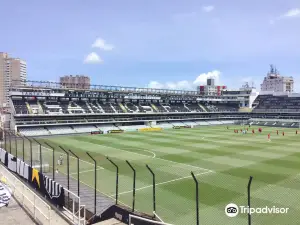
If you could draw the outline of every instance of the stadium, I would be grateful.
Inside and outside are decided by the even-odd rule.
[[[9,105],[2,113],[2,147],[8,154],[8,169],[10,157],[15,157],[34,170],[38,170],[40,179],[55,181],[65,191],[50,195],[50,200],[62,210],[78,218],[81,224],[100,222],[113,217],[127,224],[171,224],[182,225],[205,224],[209,225],[222,224],[262,224],[299,224],[300,217],[299,210],[300,193],[299,172],[299,156],[300,96],[296,94],[259,94],[250,88],[245,88],[233,91],[225,90],[219,95],[210,96],[193,91],[94,85],[87,88],[70,88],[61,83],[36,81],[26,81],[26,84],[11,86]],[[233,218],[223,211],[229,203],[250,208],[289,209],[271,215],[260,212],[251,213],[244,212]],[[25,179],[25,173],[14,169]],[[49,184],[45,189],[49,192]]]

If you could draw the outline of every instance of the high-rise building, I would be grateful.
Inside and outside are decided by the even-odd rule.
[[[294,82],[293,77],[285,77],[280,75],[276,68],[275,69],[273,65],[271,65],[271,68],[267,75],[264,79],[262,84],[261,85],[261,91],[266,92],[289,93],[292,93],[294,90]]]
[[[7,105],[9,101],[9,90],[11,85],[23,85],[25,82],[27,75],[27,66],[25,61],[18,58],[13,58],[9,57],[8,53],[0,52],[0,108],[3,107],[7,106]]]
[[[224,90],[228,87],[225,86],[215,85],[215,79],[213,78],[208,78],[207,81],[207,85],[202,85],[197,87],[197,89],[200,95],[216,96],[220,96],[223,90]]]
[[[90,89],[90,77],[82,75],[78,75],[72,76],[73,75],[68,75],[66,76],[60,77],[60,83],[62,87],[67,88],[73,88],[86,89]]]

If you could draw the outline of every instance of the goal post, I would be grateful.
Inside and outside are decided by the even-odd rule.
[[[162,222],[149,219],[148,219],[141,217],[135,215],[129,214],[129,219],[128,223],[129,221],[128,225],[135,225],[135,221],[144,221],[150,223],[152,223],[154,225],[173,225],[171,224]]]

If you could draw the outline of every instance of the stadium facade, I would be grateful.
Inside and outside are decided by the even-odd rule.
[[[112,86],[98,85],[91,85],[89,89],[67,88],[62,83],[49,82],[27,81],[25,86],[17,85],[11,88],[9,105],[11,109],[10,116],[2,117],[2,122],[11,130],[27,136],[34,136],[58,134],[69,134],[99,131],[106,133],[112,130],[137,130],[141,128],[171,128],[175,126],[197,126],[214,124],[233,123],[239,120],[247,120],[251,118],[290,119],[297,121],[300,110],[300,98],[296,95],[278,95],[274,94],[260,95],[253,89],[227,90],[222,91],[222,95],[204,96],[196,91],[190,91]]]

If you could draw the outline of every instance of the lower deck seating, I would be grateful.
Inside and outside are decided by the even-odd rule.
[[[205,126],[210,125],[208,122],[200,120],[196,120],[195,123],[197,123],[199,125]]]
[[[169,122],[174,126],[184,126],[186,125],[182,122]]]
[[[150,128],[149,126],[143,125],[132,125],[130,126],[120,126],[118,127],[122,130],[131,131],[137,131],[138,129],[145,128]]]
[[[74,130],[78,133],[88,133],[92,131],[96,131],[99,130],[96,126],[90,125],[74,125],[76,126],[72,126]]]
[[[105,124],[101,125],[96,125],[97,128],[104,132],[106,132],[110,130],[118,130],[120,129],[116,126],[112,124]]]
[[[47,127],[47,128],[51,134],[57,134],[55,135],[62,134],[69,134],[76,133],[76,131],[70,127],[68,126],[61,126],[57,127]]]
[[[38,127],[34,128],[19,128],[18,130],[21,135],[28,136],[35,136],[50,135],[49,131],[44,128]]]
[[[173,124],[166,122],[160,122],[159,124],[158,122],[156,126],[163,128],[173,128]]]

